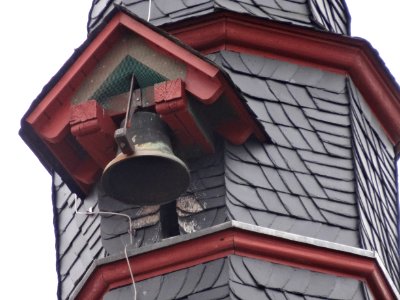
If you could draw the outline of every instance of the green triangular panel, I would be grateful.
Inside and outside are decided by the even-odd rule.
[[[141,88],[153,85],[156,83],[162,82],[167,80],[167,78],[156,72],[140,62],[130,56],[126,56],[121,62],[106,79],[97,90],[96,90],[92,96],[92,99],[96,99],[99,103],[104,104],[105,100],[109,97],[117,95],[123,93],[128,92],[130,88],[130,83],[133,72],[140,87]]]

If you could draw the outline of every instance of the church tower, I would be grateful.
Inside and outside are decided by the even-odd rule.
[[[20,135],[52,175],[59,299],[135,299],[139,300],[196,299],[272,299],[301,300],[400,299],[399,216],[396,158],[400,150],[400,88],[368,41],[350,36],[350,16],[344,0],[152,0],[120,1],[94,0],[88,18],[88,37],[44,88],[22,119]]]

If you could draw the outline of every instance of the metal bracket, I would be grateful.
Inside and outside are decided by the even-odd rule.
[[[130,121],[133,115],[137,108],[142,106],[142,100],[140,88],[135,96],[135,98],[133,101],[134,95],[134,90],[137,85],[137,82],[134,74],[132,74],[131,82],[130,87],[129,97],[127,105],[125,118],[123,127],[116,130],[114,134],[114,138],[122,152],[127,155],[132,155],[134,152],[134,146],[132,142],[130,137],[128,137],[127,133],[127,129],[130,125]]]

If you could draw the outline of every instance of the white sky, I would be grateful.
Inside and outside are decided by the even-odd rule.
[[[4,172],[0,180],[1,192],[0,239],[0,280],[1,284],[0,299],[56,299],[56,288],[57,282],[55,264],[54,237],[52,220],[53,216],[51,201],[51,178],[30,150],[17,135],[20,119],[43,87],[59,69],[72,53],[85,39],[87,15],[91,4],[90,0],[21,0],[17,1],[4,1],[0,14],[0,35],[1,39],[0,58],[0,80],[1,92],[4,105],[3,112],[0,118],[0,136],[3,142],[0,151],[3,161],[1,165]],[[347,0],[353,20],[352,35],[367,38],[379,52],[394,76],[400,81],[400,19],[398,15],[400,8],[400,2],[396,0],[365,1],[359,0]]]

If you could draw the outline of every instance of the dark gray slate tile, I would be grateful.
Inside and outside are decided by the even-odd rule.
[[[254,75],[258,75],[260,73],[263,68],[265,64],[265,60],[263,57],[251,55],[243,54],[239,54],[239,56],[241,59],[243,63],[247,68],[250,73]]]
[[[319,135],[321,138],[321,140],[327,143],[339,146],[339,147],[350,148],[351,146],[351,140],[347,137],[339,136],[326,133],[319,133]]]
[[[183,2],[187,7],[196,6],[202,4],[212,2],[209,0],[183,0]]]
[[[166,15],[170,13],[182,10],[186,8],[186,7],[183,2],[184,1],[178,0],[180,1],[174,0],[176,1],[171,1],[153,0],[153,2],[154,6],[155,6]]]
[[[237,12],[240,13],[246,13],[247,11],[244,7],[240,5],[241,4],[235,1],[225,0],[215,0],[215,2],[214,2],[216,7],[225,8],[231,11]]]
[[[281,126],[280,128],[283,134],[292,146],[292,148],[297,149],[307,150],[311,150],[311,148],[309,144],[305,138],[302,134],[300,130],[291,127]]]
[[[268,288],[283,289],[289,281],[292,276],[293,276],[294,270],[293,268],[287,267],[282,266],[274,264],[270,264],[272,265],[270,266],[274,268],[274,270],[269,277],[268,281],[266,285]]]
[[[284,289],[290,292],[300,293],[303,294],[306,290],[309,284],[310,284],[311,276],[312,272],[307,270],[294,269],[293,273],[291,275],[289,280],[284,287]]]
[[[322,99],[325,101],[329,101],[333,103],[345,105],[348,105],[349,101],[349,100],[346,94],[342,92],[339,93],[321,89],[309,87],[307,87],[307,90],[310,95],[314,98]]]
[[[265,145],[264,148],[267,153],[268,156],[272,162],[274,167],[276,168],[285,169],[289,169],[289,167],[287,163],[288,160],[283,157],[280,151],[280,149],[286,149],[270,145]],[[265,164],[263,165],[267,165],[269,164]],[[259,148],[261,147],[256,147]]]
[[[389,272],[394,278],[398,278],[399,272],[398,236],[395,229],[393,232],[393,225],[389,225],[391,219],[397,219],[398,210],[393,204],[397,202],[397,197],[393,194],[386,192],[390,187],[385,179],[387,173],[394,174],[386,164],[381,162],[388,160],[393,162],[388,164],[394,166],[393,156],[387,155],[388,151],[376,151],[376,145],[383,143],[384,135],[380,133],[380,129],[373,120],[362,96],[352,83],[348,82],[349,94],[351,98],[351,111],[352,127],[355,137],[354,141],[355,159],[355,174],[357,182],[356,187],[359,197],[360,223],[361,231],[361,242],[364,247],[368,249],[372,249],[378,252]],[[389,248],[397,254],[391,255]],[[399,280],[396,280],[396,285],[399,286]]]
[[[268,296],[268,299],[281,300],[287,300],[286,293],[282,291],[272,289],[268,289],[265,291]]]
[[[270,227],[276,217],[276,215],[272,213],[270,213],[263,211],[251,210],[250,213],[256,225],[264,227]]]
[[[329,177],[340,180],[351,181],[354,179],[354,175],[353,171],[349,170],[340,169],[340,168],[334,166],[330,166],[322,164],[310,162],[306,162],[306,164],[311,173],[314,174]]]
[[[311,222],[313,221],[301,220],[295,220],[293,227],[292,227],[290,232],[294,234],[296,234],[304,236],[313,237],[319,232],[322,225],[321,223]]]
[[[254,209],[264,210],[265,206],[263,202],[258,196],[255,189],[247,185],[241,185],[235,184],[227,179],[226,182],[226,186],[227,190],[232,196],[243,204],[243,206],[247,206]]]
[[[308,195],[312,197],[327,198],[327,196],[323,188],[313,175],[298,173],[296,173],[296,177],[300,182],[302,186],[306,191]]]
[[[242,2],[241,4],[243,7],[249,13],[247,14],[258,16],[266,16],[267,19],[266,13],[259,7],[253,5],[255,4],[252,4],[251,0],[247,0],[243,1],[239,1]]]
[[[207,290],[206,291],[194,294],[188,296],[187,300],[195,300],[214,299],[230,299],[229,297],[229,293],[230,291],[228,285],[227,285]]]
[[[291,83],[303,85],[308,86],[315,86],[320,82],[323,77],[325,72],[321,71],[323,70],[318,70],[314,68],[302,67],[300,67],[290,80]]]
[[[266,78],[271,78],[272,75],[276,70],[281,63],[280,61],[271,59],[267,59],[269,60],[265,60],[264,65],[262,69],[258,75],[261,77]]]
[[[271,158],[272,154],[267,152],[272,149],[275,149],[275,147],[268,147],[268,145],[263,145],[259,143],[260,142],[253,140],[249,140],[244,146],[254,159],[257,162],[263,165],[272,166],[276,164],[275,158],[274,160],[272,160],[274,157]],[[279,160],[280,163],[284,163],[284,161]],[[280,157],[277,159],[282,159]]]
[[[299,197],[291,194],[283,193],[278,193],[278,195],[282,203],[287,210],[288,210],[289,214],[298,218],[305,219],[310,219],[309,215],[305,209]]]
[[[327,153],[326,147],[325,146],[320,138],[317,133],[317,132],[312,131],[303,129],[299,129],[301,134],[307,142],[312,151],[319,153]],[[297,149],[300,150],[308,150],[306,149]]]
[[[333,124],[341,126],[349,126],[350,124],[350,120],[348,116],[346,115],[340,115],[333,111],[329,112],[315,109],[311,109],[305,108],[303,110],[308,118],[314,119],[316,120],[320,120],[324,122]]]
[[[349,115],[349,108],[347,104],[339,104],[329,101],[327,101],[322,99],[314,98],[314,101],[318,108],[319,109],[325,111],[329,111],[337,113],[335,114],[345,115]]]
[[[231,293],[238,299],[258,299],[263,300],[263,299],[267,300],[268,299],[263,290],[257,289],[259,288],[249,286],[234,282],[235,281],[230,281],[229,286],[231,290]]]
[[[280,7],[277,2],[278,1],[272,0],[253,0],[255,4],[257,4],[259,6],[264,8],[265,10],[266,6],[268,8],[272,8],[279,9]]]
[[[288,164],[288,168],[294,172],[309,173],[309,171],[305,164],[301,158],[295,150],[285,148],[281,147],[276,148],[283,158],[286,163]]]
[[[229,163],[227,161],[227,168],[237,176],[249,185],[252,186],[267,188],[271,186],[270,185],[266,177],[265,172],[264,173],[260,166],[256,165],[242,163],[234,160],[230,160]]]
[[[282,108],[281,104],[271,102],[266,105],[268,112],[272,119],[275,124],[289,126],[293,126],[293,125],[287,116]]]
[[[254,259],[247,258],[243,258],[243,263],[249,273],[251,273],[252,277],[255,281],[258,287],[259,286],[267,286],[269,279],[272,274],[273,271],[276,271],[271,266],[272,264],[268,262],[262,262],[258,260]]]
[[[288,89],[292,96],[297,102],[299,106],[309,108],[317,108],[312,98],[308,92],[308,90],[303,87],[295,85],[287,85]]]
[[[283,134],[279,126],[269,123],[264,123],[265,122],[262,123],[264,127],[266,132],[273,142],[273,143],[284,147],[291,148],[292,146],[287,139]]]
[[[324,73],[321,79],[316,85],[316,87],[326,90],[328,90],[337,93],[342,93],[345,91],[346,85],[346,79],[344,75],[332,73],[330,72],[324,72]]]
[[[183,297],[188,295],[192,293],[201,279],[204,273],[205,268],[205,264],[200,264],[193,267],[189,268],[186,275],[185,274],[186,279],[183,286],[179,292],[180,293],[176,296],[179,297]]]
[[[327,143],[324,144],[329,154],[343,158],[351,158],[352,156],[351,150],[350,149],[334,145]]]
[[[227,143],[225,148],[227,153],[228,153],[228,157],[231,157],[238,161],[241,161],[253,163],[257,163],[257,161],[255,159],[247,149],[247,147],[241,146],[232,145]]]
[[[287,210],[278,196],[278,193],[275,192],[270,190],[264,189],[257,189],[257,193],[262,200],[266,207],[267,207],[268,211],[273,212],[279,214],[288,215],[288,210]]]
[[[227,196],[228,201],[227,206],[228,216],[230,220],[236,220],[242,222],[251,224],[255,224],[255,220],[251,214],[249,209],[241,206],[234,205],[230,199],[228,194]]]
[[[351,159],[346,159],[335,157],[328,155],[309,151],[305,151],[299,150],[297,152],[304,161],[312,162],[324,165],[341,168],[341,169],[352,170],[353,168],[353,164]]]
[[[239,53],[230,51],[223,51],[219,52],[221,57],[222,56],[224,66],[239,73],[248,74],[249,72],[249,67],[247,67],[244,63],[244,61]],[[242,55],[245,56],[247,55]]]
[[[270,227],[270,228],[278,230],[287,232],[291,232],[292,228],[294,225],[296,221],[294,218],[285,216],[277,216],[274,220]]]
[[[326,222],[326,218],[321,214],[319,207],[318,207],[313,199],[314,198],[304,197],[300,197],[301,200],[308,214],[310,215],[311,219],[312,220],[320,222]]]
[[[265,176],[269,181],[270,185],[270,187],[265,185],[264,186],[260,186],[258,187],[268,188],[272,187],[272,189],[278,191],[282,192],[289,193],[289,190],[276,169],[262,166],[262,169]]]
[[[286,103],[292,105],[291,107],[296,106],[298,105],[293,95],[290,93],[286,84],[277,81],[271,80],[267,80],[266,82],[270,90],[281,103]]]
[[[324,122],[322,119],[310,119],[311,124],[317,131],[340,136],[345,136],[343,137],[349,136],[349,129],[346,127],[336,124]]]
[[[328,241],[335,241],[341,229],[337,227],[331,226],[326,224],[322,224],[319,231],[315,236],[315,238]]]
[[[317,175],[316,177],[318,181],[323,187],[330,188],[330,189],[344,192],[353,193],[355,190],[354,182],[352,180],[350,181],[343,180],[330,178],[329,177],[321,176]]]
[[[183,10],[177,11],[170,14],[169,13],[169,17],[173,20],[171,21],[177,21],[181,19],[186,19],[192,16],[195,17],[205,14],[211,13],[214,9],[214,6],[213,1],[207,1],[205,3],[190,7]],[[164,22],[160,23],[163,24]]]
[[[182,288],[186,279],[185,277],[187,273],[187,270],[179,270],[168,274],[164,276],[163,275],[164,279],[162,282],[160,290],[158,299],[175,299],[177,295]]]
[[[280,175],[283,181],[286,185],[292,194],[297,195],[306,196],[307,194],[300,183],[297,179],[294,172],[281,170],[277,170]]]
[[[208,289],[214,285],[214,284],[218,279],[221,273],[224,269],[224,259],[219,259],[205,264],[205,269],[200,280],[197,285],[194,291],[195,292],[203,291],[204,290]]]
[[[256,282],[251,274],[251,270],[250,272],[246,267],[243,262],[243,258],[239,256],[233,255],[229,257],[229,280],[246,285],[250,285],[255,286]]]
[[[271,123],[273,122],[272,119],[267,111],[265,104],[263,101],[258,101],[250,100],[249,102],[249,98],[244,95],[245,100],[246,99],[248,104],[251,109],[256,115],[258,120],[265,122]]]
[[[313,129],[305,115],[304,111],[300,108],[296,106],[290,105],[282,104],[282,107],[290,120],[295,127],[313,131]]]
[[[272,101],[278,101],[269,89],[268,85],[266,84],[265,80],[257,78],[253,78],[247,75],[236,73],[230,73],[230,77],[239,88],[242,92],[248,95],[257,99],[266,99]]]
[[[326,199],[314,198],[314,200],[317,206],[321,209],[335,213],[353,218],[359,217],[358,216],[357,207],[351,204],[347,204],[329,200]]]
[[[356,230],[358,229],[358,220],[354,218],[347,217],[339,214],[334,213],[329,211],[321,210],[321,212],[328,221],[331,225],[332,224],[345,228]]]
[[[288,63],[281,63],[272,75],[271,77],[277,80],[284,81],[290,81],[291,79],[298,70],[299,68],[299,66],[294,64]]]
[[[334,242],[338,243],[355,247],[361,247],[360,238],[358,232],[353,230],[341,229],[338,234]]]

